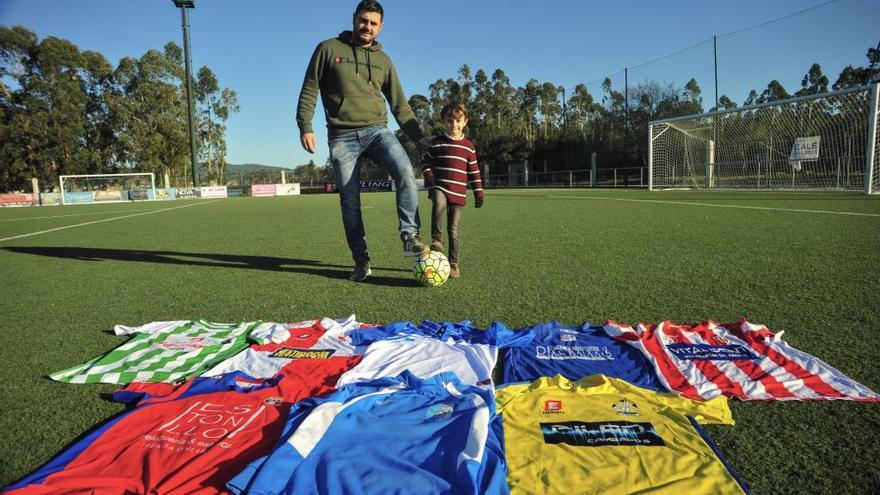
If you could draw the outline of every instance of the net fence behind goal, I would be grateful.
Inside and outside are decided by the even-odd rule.
[[[877,171],[880,152],[877,135],[878,107],[878,84],[812,96],[795,98],[737,109],[654,121],[649,125],[649,189],[728,189],[804,191],[809,190],[840,190],[878,192],[880,181]]]

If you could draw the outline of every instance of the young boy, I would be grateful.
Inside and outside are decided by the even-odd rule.
[[[432,239],[431,250],[443,251],[443,234],[440,227],[445,213],[447,218],[447,230],[449,246],[448,257],[450,264],[450,278],[460,278],[459,253],[459,230],[462,212],[466,202],[467,184],[473,191],[476,209],[483,205],[484,195],[478,163],[474,144],[463,135],[463,131],[468,121],[467,109],[461,103],[449,103],[441,111],[441,120],[446,131],[445,135],[434,137],[422,165],[424,182],[433,203],[431,231]]]

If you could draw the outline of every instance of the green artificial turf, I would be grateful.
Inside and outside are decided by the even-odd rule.
[[[126,341],[107,332],[116,324],[139,325],[153,321],[201,318],[222,323],[250,320],[291,321],[356,314],[360,322],[379,323],[401,320],[469,320],[481,328],[497,319],[513,329],[552,319],[571,324],[612,319],[624,323],[748,319],[782,332],[790,344],[823,360],[876,391],[880,391],[880,365],[875,344],[880,324],[880,198],[836,193],[667,192],[547,189],[543,190],[488,190],[484,209],[467,208],[462,220],[461,277],[438,288],[417,287],[411,275],[411,261],[402,258],[392,193],[362,194],[373,275],[363,284],[348,281],[351,261],[340,222],[338,197],[331,195],[0,209],[0,315],[0,362],[4,383],[0,391],[0,485],[8,484],[41,466],[72,441],[124,407],[104,398],[113,386],[54,383],[45,376],[97,356]],[[872,493],[880,484],[875,460],[880,454],[880,405],[848,402],[730,402],[737,425],[705,428],[731,465],[755,493]],[[430,204],[422,194],[423,237],[429,238]],[[14,239],[8,238],[52,229],[60,230]]]

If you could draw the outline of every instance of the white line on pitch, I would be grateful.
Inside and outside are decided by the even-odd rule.
[[[649,203],[670,204],[727,208],[746,209],[780,211],[792,212],[813,213],[837,215],[859,216],[872,217],[880,217],[880,214],[835,211],[800,209],[769,207],[752,206],[744,205],[717,204],[693,202],[675,201],[614,198],[586,196],[564,196],[548,195],[547,198],[586,199]]]
[[[69,217],[76,216],[99,215],[125,212],[125,210],[116,210],[112,211],[94,212],[82,213],[78,213],[62,215],[39,216],[35,217],[30,217],[10,219],[0,219],[0,222],[10,222],[25,221],[37,219],[49,219]],[[148,210],[129,210],[132,211],[150,211]]]
[[[174,210],[198,205],[202,205],[215,202],[220,200],[214,200],[205,202],[195,203],[179,206],[126,215],[77,224],[65,226],[29,233],[4,238],[0,238],[0,242],[33,236],[44,234],[67,229],[85,226],[122,219]]]

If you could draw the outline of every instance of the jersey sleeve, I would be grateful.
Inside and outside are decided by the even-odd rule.
[[[513,401],[521,395],[528,386],[528,384],[515,384],[511,385],[503,386],[497,388],[495,394],[496,409],[498,413],[503,413],[504,409]]]
[[[423,153],[420,162],[423,178],[427,181],[432,181],[434,177],[433,169],[432,168],[435,157],[433,150],[433,148],[429,148],[428,150]],[[432,143],[433,146],[433,140]]]
[[[468,173],[467,177],[468,183],[473,192],[475,198],[483,198],[484,193],[476,150],[474,146],[474,150],[468,158],[467,169]]]
[[[260,345],[271,343],[280,343],[285,341],[290,338],[290,332],[286,325],[278,323],[271,323],[257,322],[248,335],[248,339]]]
[[[185,320],[180,320],[176,321],[164,321],[152,322],[144,325],[138,326],[115,325],[113,329],[115,335],[119,336],[124,335],[130,335],[138,333],[152,334],[170,331],[189,322]]]
[[[651,396],[646,396],[658,403],[675,410],[684,415],[692,417],[699,423],[704,424],[718,424],[735,425],[728,403],[728,398],[721,396],[705,401],[696,401],[670,393],[655,393]]]
[[[282,493],[290,480],[290,476],[309,454],[311,448],[318,443],[336,416],[346,405],[348,400],[369,391],[370,388],[355,384],[340,389],[326,396],[311,398],[295,403],[289,413],[283,430],[276,445],[270,453],[249,463],[247,467],[227,482],[227,489],[235,494],[248,493]],[[384,380],[390,385],[399,385],[399,381],[389,378]]]
[[[642,333],[628,325],[618,323],[612,320],[607,320],[603,327],[603,328],[608,335],[620,341],[638,341],[642,339]]]

